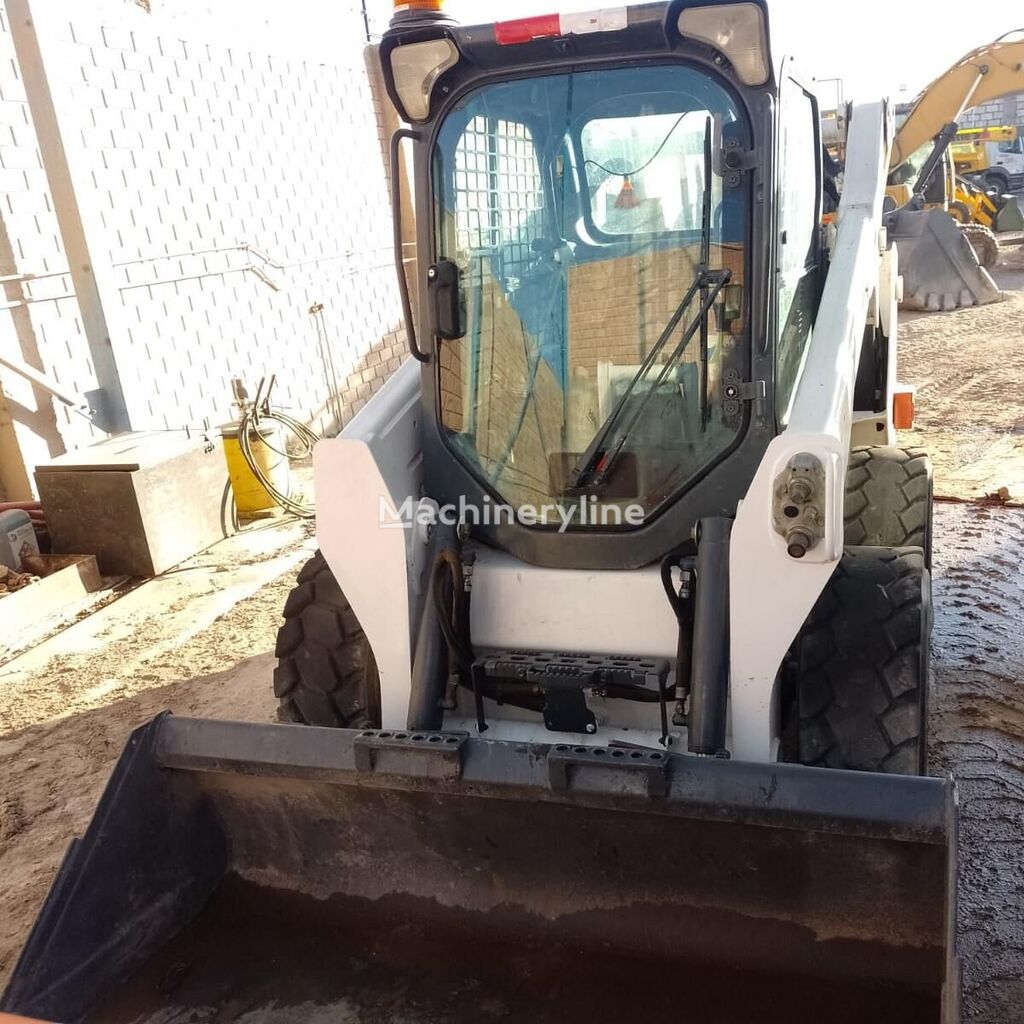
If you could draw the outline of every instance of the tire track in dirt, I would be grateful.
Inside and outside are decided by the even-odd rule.
[[[1024,1020],[1024,860],[1019,853],[1024,846],[1024,511],[973,505],[940,507],[936,510],[935,633],[933,648],[932,771],[951,771],[957,780],[960,798],[959,943],[964,965],[964,1020],[984,1024],[1007,1024]]]

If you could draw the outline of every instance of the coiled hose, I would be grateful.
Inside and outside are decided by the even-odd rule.
[[[310,519],[315,518],[315,505],[303,503],[280,491],[262,470],[253,452],[253,437],[257,439],[277,455],[290,461],[302,460],[311,456],[315,445],[321,439],[318,435],[296,419],[271,407],[269,398],[277,378],[271,377],[268,385],[265,377],[259,384],[255,400],[243,411],[239,425],[239,445],[246,462],[252,472],[278,506],[299,518]],[[261,431],[260,426],[268,422],[275,423],[290,432],[296,443],[290,454],[286,443],[283,451],[275,447]]]

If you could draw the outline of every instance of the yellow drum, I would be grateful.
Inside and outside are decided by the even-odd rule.
[[[239,518],[264,518],[279,507],[266,488],[250,467],[243,453],[239,438],[240,424],[236,422],[221,427],[222,441],[232,489]],[[280,453],[285,451],[285,443],[279,426],[273,422],[249,428],[251,453],[254,461],[263,475],[278,492],[290,496],[291,489],[288,459]]]

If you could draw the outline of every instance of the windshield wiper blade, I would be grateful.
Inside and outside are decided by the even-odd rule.
[[[707,118],[704,145],[704,179],[701,248],[701,269],[706,272],[710,264],[710,259],[712,224],[712,175],[713,171],[712,152],[712,118]],[[706,432],[709,416],[708,377],[709,342],[708,317],[704,315],[700,322],[700,421],[702,433]],[[701,291],[702,304],[707,302],[708,292],[705,286]]]
[[[698,325],[701,332],[701,368],[700,419],[702,431],[706,429],[708,418],[707,369],[708,349],[708,314],[719,294],[732,275],[727,271],[711,271],[709,267],[712,229],[712,179],[713,169],[712,152],[713,120],[709,117],[706,122],[704,145],[704,177],[702,203],[700,264],[694,280],[654,346],[641,365],[602,427],[584,453],[568,484],[568,490],[578,490],[597,471],[594,483],[603,483],[654,391],[664,380],[670,368],[686,349]],[[654,386],[645,397],[638,412],[612,449],[606,451],[606,445],[629,400],[678,326],[698,290],[701,296],[701,312],[666,365]]]
[[[629,384],[591,443],[583,454],[568,484],[570,489],[577,488],[580,484],[594,469],[607,440],[637,386],[646,375],[680,323],[694,297],[700,288],[702,275],[699,271],[695,278],[677,307],[657,341],[643,361]]]
[[[568,485],[575,490],[588,483],[598,487],[605,482],[616,464],[626,442],[641,419],[650,401],[688,347],[698,330],[706,326],[709,315],[722,290],[731,281],[731,270],[704,271],[692,287],[687,299],[692,298],[691,293],[699,289],[706,292],[697,315],[668,359],[653,384],[644,395],[629,422],[611,446],[605,446],[626,402],[632,394],[640,378],[638,374],[622,397],[603,428],[585,454],[585,459]]]

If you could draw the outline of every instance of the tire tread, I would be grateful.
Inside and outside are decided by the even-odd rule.
[[[284,722],[317,726],[359,728],[378,727],[380,723],[379,675],[370,645],[351,607],[321,553],[317,552],[300,571],[296,586],[289,595],[283,613],[285,621],[279,629],[275,651],[279,661],[274,673],[274,692],[280,701],[278,717]]]
[[[845,542],[848,547],[874,546],[895,548],[918,547],[925,551],[926,565],[930,570],[932,553],[933,483],[931,462],[923,448],[879,447],[857,447],[851,451],[845,498]]]
[[[931,629],[930,577],[920,548],[849,548],[810,617],[795,648],[798,760],[814,766],[870,771],[923,774],[927,767],[928,646]]]

